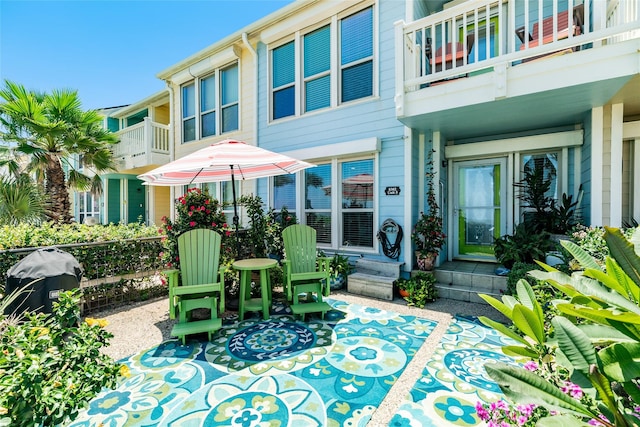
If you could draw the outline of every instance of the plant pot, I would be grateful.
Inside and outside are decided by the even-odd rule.
[[[409,296],[409,292],[403,289],[399,289],[398,292],[399,290],[399,295],[404,298]]]
[[[432,271],[438,254],[433,253],[426,255],[422,255],[418,252],[416,252],[416,258],[418,269],[422,271]]]
[[[346,277],[341,274],[335,277],[331,277],[329,282],[330,288],[330,290],[334,291],[335,290],[339,290],[343,288],[346,282]]]

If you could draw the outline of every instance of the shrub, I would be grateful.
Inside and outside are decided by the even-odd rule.
[[[163,225],[160,231],[167,235],[163,245],[165,249],[161,257],[166,266],[170,268],[179,268],[179,260],[177,239],[179,235],[189,230],[199,228],[212,229],[222,235],[222,251],[221,262],[224,263],[236,257],[235,246],[232,242],[231,230],[226,221],[226,217],[222,211],[222,205],[209,195],[208,189],[190,188],[185,195],[179,197],[176,201],[177,216],[174,223],[166,217],[162,218]]]
[[[100,349],[107,345],[112,335],[105,330],[106,320],[88,319],[80,323],[78,290],[61,293],[59,302],[54,303],[53,315],[28,313],[24,322],[10,322],[5,317],[0,318],[0,425],[17,427],[60,425],[74,419],[80,409],[104,387],[114,387],[119,373],[127,376],[127,367],[117,365],[111,358],[101,353]]]

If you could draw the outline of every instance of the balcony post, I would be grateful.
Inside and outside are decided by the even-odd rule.
[[[154,139],[153,128],[151,120],[149,117],[144,117],[144,133],[146,149],[146,164],[151,164],[152,158],[152,152]]]
[[[407,69],[407,64],[404,37],[404,21],[401,20],[394,23],[395,29],[395,53],[401,57],[395,57],[395,94],[394,98],[396,111],[396,116],[402,116],[404,113],[404,82],[407,76],[405,74],[405,69]]]

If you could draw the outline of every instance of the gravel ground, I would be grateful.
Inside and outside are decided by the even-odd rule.
[[[369,422],[368,426],[386,426],[396,412],[402,401],[420,376],[427,361],[432,355],[455,314],[491,317],[496,320],[504,320],[499,313],[488,305],[463,302],[441,298],[422,309],[407,306],[404,300],[397,298],[393,301],[384,301],[355,295],[342,291],[331,293],[331,298],[342,300],[348,302],[426,318],[439,323],[389,392]],[[170,332],[175,321],[169,319],[167,297],[124,306],[116,309],[93,313],[91,317],[108,319],[109,325],[105,328],[114,335],[108,348],[104,349],[105,353],[118,360],[155,346],[170,337]]]

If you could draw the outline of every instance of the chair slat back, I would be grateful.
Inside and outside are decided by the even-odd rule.
[[[221,238],[220,234],[212,230],[206,229],[194,229],[181,234],[178,238],[178,249],[180,260],[181,285],[193,285],[215,283],[219,282],[218,270],[221,245]]]
[[[316,235],[316,230],[308,225],[296,224],[287,227],[283,231],[283,239],[286,259],[291,261],[291,268],[293,273],[316,272],[316,261],[317,255],[316,250],[317,246]]]

